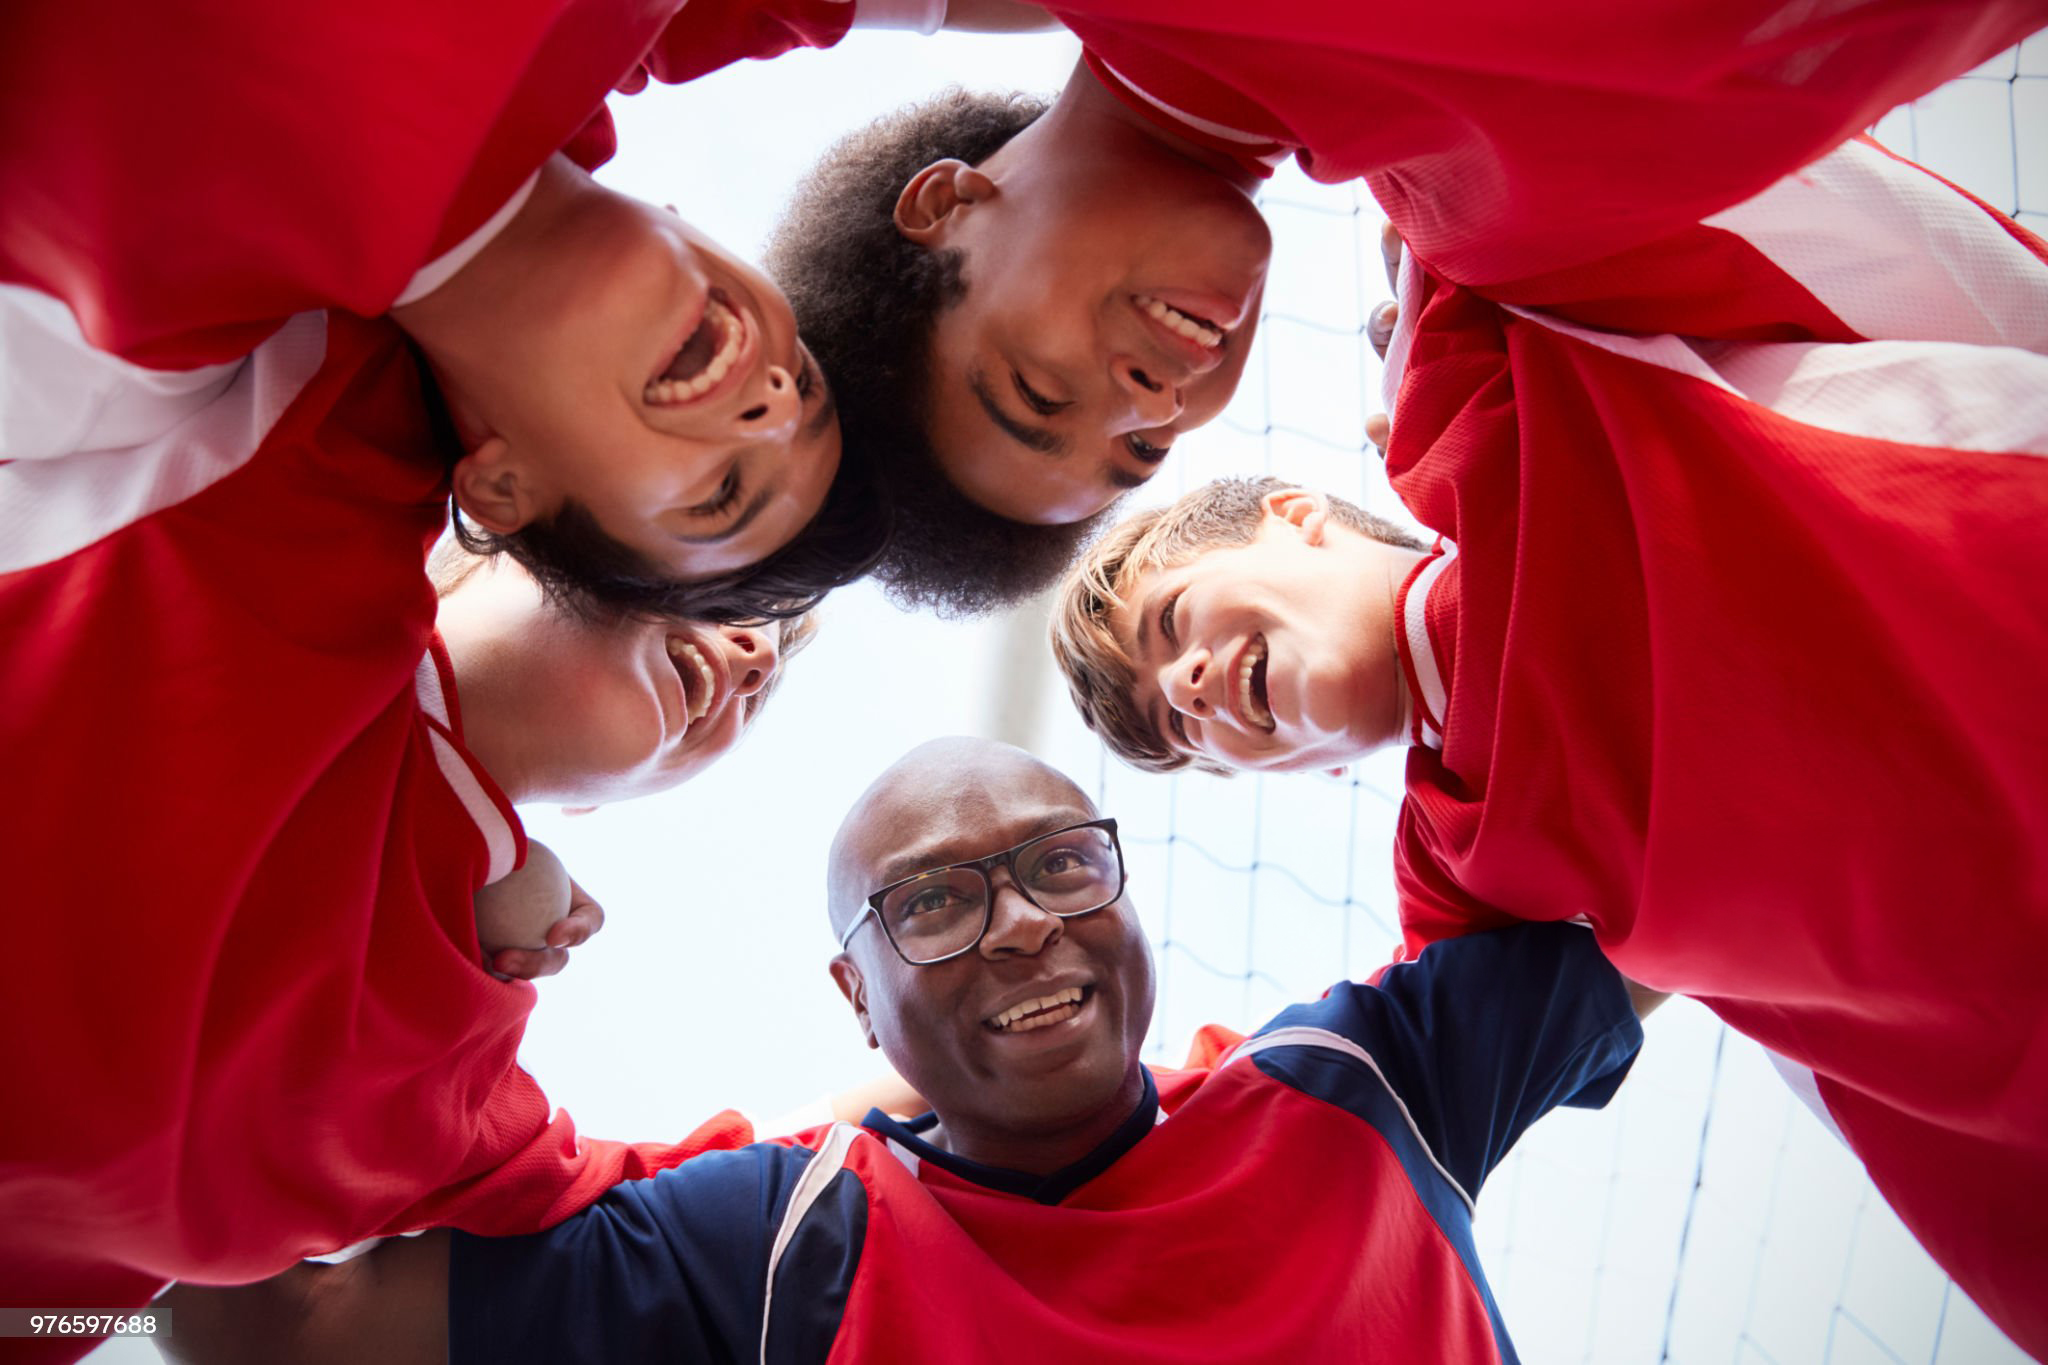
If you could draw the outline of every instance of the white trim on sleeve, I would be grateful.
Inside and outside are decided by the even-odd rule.
[[[850,27],[859,29],[909,31],[928,36],[937,33],[944,25],[947,14],[947,0],[850,0],[856,10]]]
[[[1815,1072],[1765,1047],[1764,1052],[1790,1090],[1837,1140],[1848,1146],[1847,1139],[1829,1111],[1819,1091]]]
[[[1571,324],[1540,312],[1512,306],[1515,315],[1610,353],[1702,381],[1781,416],[1821,430],[1921,447],[2048,457],[2048,356],[2009,347],[1919,341],[1811,342],[1692,342],[1673,336],[1632,337]]]
[[[490,885],[511,873],[518,855],[518,840],[508,820],[478,779],[469,759],[438,728],[428,727],[436,763],[444,777],[476,825],[488,852],[488,870],[483,884]],[[416,698],[424,714],[445,728],[451,723],[435,655],[431,649],[424,654],[416,672]]]
[[[245,465],[320,367],[326,352],[326,315],[312,312],[291,318],[243,362],[175,375],[146,371],[90,349],[65,351],[63,328],[40,306],[7,297],[8,336],[0,359],[0,431],[9,432],[10,447],[0,449],[0,536],[0,574],[58,561],[152,514],[192,497]],[[82,404],[67,430],[34,415],[73,400]],[[23,396],[46,379],[54,385],[41,401]],[[17,348],[28,341],[35,358],[25,360]],[[17,328],[43,327],[39,340]],[[67,372],[62,357],[79,367]]]
[[[1850,142],[1733,208],[1704,220],[1706,225],[1738,235],[1803,286],[1842,321],[1866,338],[1964,342],[2048,352],[2048,265],[2008,232],[1983,208],[1924,170],[1863,142]]]
[[[87,450],[126,449],[156,438],[220,396],[231,382],[239,360],[182,371],[154,370],[130,363],[88,343],[69,307],[57,298],[23,286],[0,284],[0,460],[48,459]]]
[[[1403,629],[1420,695],[1416,718],[1422,743],[1433,749],[1442,750],[1444,737],[1440,724],[1447,723],[1447,693],[1429,636],[1426,611],[1428,595],[1444,570],[1457,555],[1457,545],[1445,538],[1442,553],[1422,568],[1405,595]]]

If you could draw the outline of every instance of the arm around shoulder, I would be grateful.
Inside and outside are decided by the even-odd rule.
[[[172,1312],[173,1334],[164,1344],[166,1358],[178,1365],[344,1365],[373,1360],[383,1365],[444,1365],[448,1358],[448,1233],[436,1231],[413,1237],[392,1239],[368,1253],[338,1264],[304,1263],[266,1281],[230,1289],[177,1285],[161,1299]]]

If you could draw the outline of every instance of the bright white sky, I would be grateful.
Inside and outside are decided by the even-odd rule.
[[[1135,900],[1161,953],[1162,998],[1151,1057],[1174,1060],[1199,1022],[1251,1027],[1280,1006],[1382,962],[1391,946],[1388,852],[1399,756],[1362,765],[1352,781],[1155,779],[1108,767],[1073,717],[1044,656],[1039,622],[950,624],[899,614],[864,586],[833,597],[821,632],[740,750],[683,790],[570,820],[545,809],[522,814],[608,909],[609,927],[543,990],[522,1057],[586,1134],[629,1139],[672,1138],[726,1105],[769,1116],[872,1075],[876,1066],[823,967],[832,949],[822,898],[824,847],[851,798],[907,747],[939,733],[1021,734],[1126,822]],[[1990,1362],[2019,1359],[1912,1245],[1848,1156],[1786,1095],[1758,1051],[1682,1002],[1652,1020],[1649,1048],[1620,1100],[1605,1113],[1549,1119],[1498,1175],[1480,1205],[1481,1250],[1524,1359],[1611,1361],[1685,1360]],[[948,84],[1055,92],[1079,54],[1072,39],[856,34],[836,49],[734,68],[693,84],[613,101],[623,152],[602,176],[615,187],[679,211],[733,249],[757,254],[787,189],[839,131]],[[1357,331],[1383,291],[1375,249],[1378,210],[1353,189],[1315,186],[1288,170],[1266,193],[1277,247],[1260,346],[1230,413],[1173,457],[1154,497],[1220,473],[1276,470],[1397,512],[1358,431],[1377,404],[1378,365]],[[1880,128],[1890,142],[2004,205],[2048,206],[2048,103],[2040,81],[1957,83]],[[116,1343],[93,1357],[101,1365],[152,1358],[147,1347]],[[2025,69],[2048,75],[2048,44],[2035,40]]]

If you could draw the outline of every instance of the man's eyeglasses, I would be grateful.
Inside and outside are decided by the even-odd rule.
[[[1127,879],[1114,819],[1106,818],[1070,826],[1029,840],[1003,852],[914,875],[874,892],[840,938],[842,951],[871,913],[900,957],[910,965],[929,965],[967,953],[979,943],[990,925],[993,900],[992,870],[1006,867],[1016,888],[1032,905],[1066,919],[1098,911],[1119,899]]]

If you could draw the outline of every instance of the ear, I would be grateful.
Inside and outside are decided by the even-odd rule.
[[[483,527],[499,535],[511,535],[535,520],[541,513],[539,491],[502,436],[487,436],[455,465],[452,478],[454,498],[464,514]]]
[[[988,176],[958,159],[947,158],[934,163],[917,172],[904,187],[895,206],[893,218],[900,235],[925,247],[938,243],[964,207],[989,200],[996,194],[996,186]]]
[[[852,1007],[869,1047],[874,1050],[879,1047],[865,999],[865,982],[858,968],[844,951],[829,962],[829,970],[836,985]]]
[[[1297,488],[1275,490],[1265,496],[1262,501],[1266,514],[1295,527],[1306,543],[1317,546],[1323,543],[1328,524],[1329,508],[1327,497],[1323,493]]]

